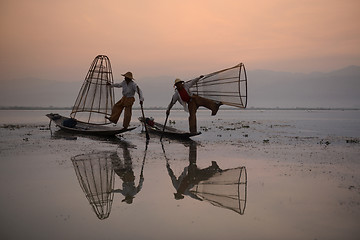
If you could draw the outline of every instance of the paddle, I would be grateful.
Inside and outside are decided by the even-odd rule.
[[[146,139],[148,140],[150,139],[147,127],[146,122],[145,116],[143,108],[143,103],[141,100],[140,103],[142,114],[143,119],[145,128],[146,135]],[[137,88],[139,96],[139,101],[140,99],[140,94],[141,92],[138,86],[137,87]]]
[[[165,129],[169,114],[166,114],[166,117],[162,132],[160,139],[161,142]]]
[[[146,135],[146,139],[149,140],[150,139],[148,131],[145,117],[143,108],[143,104],[141,101],[140,103],[142,114],[142,115],[144,122],[145,129]]]

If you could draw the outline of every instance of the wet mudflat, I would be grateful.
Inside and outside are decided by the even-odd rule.
[[[360,234],[359,225],[360,220],[359,131],[359,111],[338,111],[253,111],[224,111],[213,117],[206,111],[199,111],[198,126],[202,133],[191,141],[182,141],[164,138],[161,143],[159,136],[151,135],[148,144],[139,122],[135,121],[140,112],[134,111],[132,125],[140,127],[115,139],[97,138],[65,134],[53,126],[49,130],[48,121],[42,111],[31,113],[13,113],[17,116],[3,121],[0,130],[0,185],[2,190],[0,201],[2,208],[0,234],[2,239],[20,239],[24,238],[49,239],[217,239],[357,239]],[[173,127],[187,130],[187,120],[183,111],[172,111],[170,118]],[[150,111],[145,112],[160,122],[164,121],[163,111]]]

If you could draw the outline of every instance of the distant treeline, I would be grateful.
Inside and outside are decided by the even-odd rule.
[[[245,109],[240,109],[243,110],[360,110],[360,108],[352,107],[354,108],[335,108],[313,107],[303,107],[285,108],[275,107],[271,108],[261,107],[249,107]],[[71,107],[55,107],[51,106],[47,107],[40,107],[18,106],[0,106],[0,110],[70,110],[73,108]],[[152,110],[166,110],[166,107],[146,107],[143,109]],[[238,109],[238,108],[222,106],[221,110],[231,110]],[[179,107],[177,108],[172,108],[175,110],[181,110],[184,108]],[[136,107],[132,108],[135,110],[139,110],[142,108]]]

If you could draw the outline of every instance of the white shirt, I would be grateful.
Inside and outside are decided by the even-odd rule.
[[[175,92],[169,105],[168,106],[167,110],[170,110],[174,104],[178,101],[183,106],[185,111],[188,112],[188,104],[182,100],[180,95],[178,91],[176,89]],[[184,88],[191,97],[193,94],[190,90],[191,87],[198,82],[201,78],[199,77],[197,78],[196,78],[184,83]]]
[[[128,97],[134,97],[136,91],[139,95],[139,99],[140,101],[144,101],[144,99],[143,94],[141,90],[134,81],[130,81],[128,84],[124,79],[121,83],[112,84],[111,86],[113,87],[122,88],[122,92],[123,96]]]

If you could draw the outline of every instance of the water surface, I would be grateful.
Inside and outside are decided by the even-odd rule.
[[[140,111],[134,111],[132,124],[139,127],[117,139],[104,139],[81,136],[70,136],[57,130],[54,125],[47,129],[49,121],[45,116],[48,111],[0,111],[2,125],[17,124],[19,126],[0,128],[0,184],[2,191],[0,201],[2,208],[0,234],[3,239],[176,239],[356,239],[360,233],[359,223],[360,209],[358,144],[346,143],[346,139],[359,139],[359,111],[260,111],[256,110],[238,111],[223,111],[213,118],[206,109],[198,113],[198,125],[203,133],[188,142],[166,139],[160,142],[158,136],[152,135],[147,145],[140,124],[135,119],[140,116]],[[187,130],[187,115],[182,111],[171,111],[170,119],[174,127]],[[147,110],[146,114],[161,122],[165,121],[164,111]],[[67,115],[67,111],[58,112]]]

